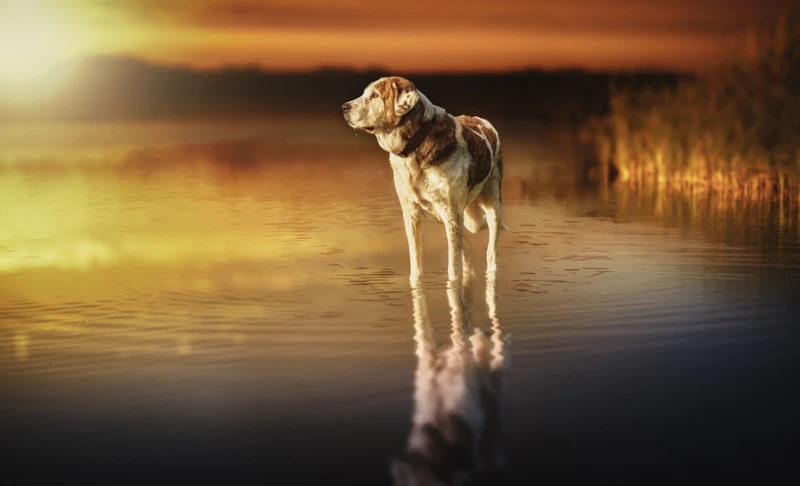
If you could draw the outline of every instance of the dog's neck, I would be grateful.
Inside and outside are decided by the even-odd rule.
[[[405,158],[415,152],[425,140],[430,133],[433,127],[435,121],[435,117],[427,121],[423,122],[411,138],[407,142],[404,148],[399,152],[394,154],[402,158]]]
[[[404,115],[398,125],[390,130],[377,132],[376,135],[379,145],[388,152],[403,158],[412,154],[422,143],[429,132],[439,112],[444,113],[443,109],[432,104],[428,98],[420,92],[420,99],[411,111]]]

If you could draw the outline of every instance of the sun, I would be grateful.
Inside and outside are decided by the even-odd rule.
[[[0,85],[9,88],[32,88],[36,85],[45,82],[46,78],[55,66],[66,58],[70,51],[70,47],[74,33],[71,29],[63,7],[59,8],[57,2],[37,2],[33,0],[0,0]]]

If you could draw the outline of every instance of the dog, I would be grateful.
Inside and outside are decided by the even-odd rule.
[[[507,383],[510,366],[510,335],[504,335],[497,314],[496,281],[486,280],[486,297],[491,325],[491,334],[476,327],[470,337],[471,285],[468,280],[460,293],[458,288],[448,285],[447,293],[451,316],[450,346],[443,349],[437,347],[422,287],[412,287],[417,364],[414,383],[414,407],[406,451],[392,459],[390,471],[396,486],[423,486],[469,484],[500,484],[507,461],[504,449]]]
[[[467,116],[454,117],[434,104],[407,79],[400,77],[383,77],[369,84],[361,96],[342,105],[344,117],[350,126],[376,136],[379,146],[390,154],[390,163],[394,173],[394,185],[401,204],[410,257],[410,280],[412,284],[422,280],[422,217],[426,216],[444,224],[448,243],[448,277],[450,281],[463,279],[465,267],[471,272],[471,263],[464,253],[463,227],[474,234],[488,227],[489,239],[486,255],[488,275],[494,275],[497,269],[499,231],[508,229],[502,221],[502,200],[501,196],[503,165],[498,133],[490,123],[482,118]]]

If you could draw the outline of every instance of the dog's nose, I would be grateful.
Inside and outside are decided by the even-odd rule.
[[[351,107],[349,102],[343,104],[342,107],[343,112],[346,113],[349,111]]]

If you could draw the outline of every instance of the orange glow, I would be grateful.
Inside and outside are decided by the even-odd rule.
[[[210,68],[244,64],[276,69],[307,69],[324,66],[375,67],[407,71],[444,71],[501,70],[529,67],[562,68],[622,69],[646,67],[690,69],[699,67],[725,47],[741,26],[773,17],[790,4],[782,0],[766,2],[744,1],[733,5],[717,0],[658,2],[651,0],[640,2],[575,0],[553,3],[515,1],[460,3],[408,0],[400,4],[354,0],[330,3],[315,0],[303,2],[245,0],[181,2],[170,1],[104,2],[100,0],[70,0],[41,4],[51,11],[67,12],[80,22],[82,39],[71,44],[71,55],[128,55],[160,62]]]
[[[451,31],[445,36],[434,30],[422,30],[411,35],[401,30],[376,32],[367,30],[353,32],[286,29],[264,31],[222,30],[202,33],[189,31],[180,43],[171,44],[169,38],[162,38],[157,42],[163,48],[151,54],[149,49],[133,49],[127,53],[166,63],[187,63],[195,67],[213,68],[225,65],[257,65],[277,69],[304,70],[319,67],[344,66],[358,68],[379,67],[407,71],[499,71],[532,67],[556,68],[583,67],[593,69],[650,67],[697,68],[719,48],[719,43],[700,37],[674,39],[664,35],[631,36],[611,34],[555,33],[498,30],[482,32],[479,36],[469,29]],[[233,45],[242,46],[232,50]]]

